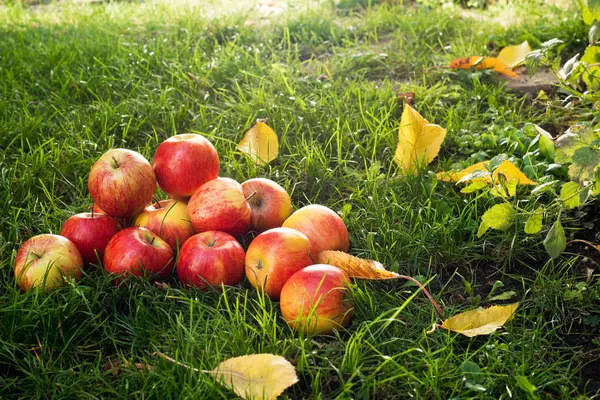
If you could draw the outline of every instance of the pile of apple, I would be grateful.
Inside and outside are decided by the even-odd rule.
[[[195,133],[172,136],[157,147],[152,166],[140,153],[124,149],[112,149],[101,156],[91,167],[88,180],[88,189],[94,204],[91,212],[74,215],[66,220],[59,235],[44,234],[33,237],[22,245],[15,259],[14,272],[19,286],[24,292],[36,287],[51,288],[65,284],[67,277],[80,279],[85,265],[100,264],[118,282],[131,275],[154,279],[167,277],[174,271],[184,285],[203,287],[239,284],[245,276],[254,287],[275,300],[280,300],[283,317],[293,329],[324,333],[349,323],[352,313],[352,304],[345,291],[350,279],[345,272],[333,266],[322,264],[314,265],[312,257],[325,250],[348,251],[349,242],[347,229],[342,219],[329,208],[319,205],[309,205],[292,213],[291,199],[285,189],[271,180],[259,178],[240,183],[228,178],[219,177],[219,157],[213,145],[204,137]],[[253,238],[246,252],[237,239],[245,235]],[[157,184],[170,198],[160,201],[155,198]]]

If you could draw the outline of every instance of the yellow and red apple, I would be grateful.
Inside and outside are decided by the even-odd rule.
[[[203,184],[218,177],[219,171],[219,155],[210,141],[201,135],[195,134],[180,134],[167,139],[159,145],[154,156],[153,167],[158,183],[162,190],[172,195],[180,197],[189,197]]]
[[[349,276],[339,268],[324,264],[317,264],[303,268],[290,277],[285,284],[281,292],[280,306],[283,317],[292,329],[309,334],[328,334],[337,329],[348,326],[353,313],[353,303],[347,292],[350,281]]]
[[[82,277],[83,259],[77,247],[68,239],[62,236],[50,234],[42,234],[33,237],[26,241],[20,248],[14,262],[14,275],[21,290],[28,291],[36,287],[43,287],[47,289],[58,287],[64,284],[64,277],[72,277],[77,280]]]
[[[145,208],[145,210],[136,217],[134,225],[148,229],[156,234],[170,245],[174,252],[178,250],[191,236],[195,234],[195,230],[190,219],[186,203],[172,199],[159,201]]]
[[[300,232],[292,229],[279,227],[269,230],[260,234],[251,242],[246,254],[245,263],[246,275],[251,285],[263,292],[273,299],[278,299],[282,288],[286,281],[297,271],[313,263],[310,254],[310,243],[307,237]]]
[[[101,262],[103,258],[105,248],[112,237],[121,229],[121,225],[114,218],[102,213],[89,212],[76,214],[70,217],[63,224],[60,234],[70,240],[77,248],[86,264],[93,264]]]
[[[119,231],[110,241],[105,249],[104,260],[103,264],[106,271],[120,278],[126,277],[127,275],[166,277],[172,270],[174,266],[174,253],[168,243],[163,240],[156,234],[145,228],[132,227]]]
[[[107,214],[113,217],[131,217],[142,211],[151,201],[156,189],[156,178],[151,165],[141,154],[127,149],[112,149],[101,156],[91,168],[88,180],[88,190],[95,204]]]
[[[232,286],[241,282],[244,277],[244,271],[245,253],[243,248],[235,238],[227,233],[215,231],[207,231],[193,236],[181,247],[177,263],[176,272],[181,282],[204,289],[208,286],[217,286],[222,284]]]
[[[197,232],[216,231],[221,231],[237,237],[247,232],[249,228],[251,217],[251,209],[246,200],[241,185],[233,179],[227,178],[217,178],[206,183],[196,190],[188,203],[188,211],[193,225]]]
[[[322,251],[327,250],[337,250],[347,252],[349,248],[349,239],[347,229],[341,217],[336,213],[327,207],[320,205],[309,205],[295,211],[281,226],[298,230],[307,236],[311,243],[311,254],[315,256]]]
[[[257,232],[262,232],[266,230],[282,226],[283,222],[292,214],[292,206],[290,197],[286,190],[275,182],[271,180],[262,178],[254,178],[246,181],[242,183],[243,192],[249,204],[252,209],[252,213],[250,229]]]

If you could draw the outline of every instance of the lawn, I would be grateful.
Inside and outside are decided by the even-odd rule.
[[[566,59],[585,48],[588,34],[579,9],[562,9],[527,0],[511,7],[493,6],[485,10],[429,5],[438,2],[307,2],[287,1],[287,7],[255,6],[255,1],[205,2],[173,1],[25,4],[0,5],[0,390],[1,398],[180,398],[211,399],[234,397],[209,375],[197,373],[153,355],[158,351],[192,367],[209,370],[227,358],[256,353],[284,355],[297,369],[299,382],[284,392],[283,398],[464,399],[589,398],[600,393],[600,285],[597,254],[583,246],[570,246],[558,259],[550,259],[542,243],[547,229],[536,235],[524,235],[522,227],[476,236],[483,212],[499,200],[488,194],[463,194],[454,184],[439,182],[434,173],[467,166],[505,153],[534,180],[547,183],[549,163],[535,158],[526,124],[535,123],[557,136],[575,122],[598,120],[590,110],[562,106],[566,93],[550,89],[548,101],[511,90],[506,80],[489,71],[456,71],[439,68],[457,57],[494,54],[504,46],[528,40],[535,49],[552,37],[564,40]],[[331,335],[309,336],[293,332],[280,317],[279,304],[258,294],[249,284],[206,291],[184,288],[173,278],[167,286],[137,279],[115,287],[102,268],[88,267],[82,280],[51,292],[20,292],[11,267],[20,244],[33,235],[59,232],[64,219],[91,206],[86,176],[98,156],[114,146],[137,150],[150,161],[158,144],[173,134],[195,132],[210,139],[221,156],[221,175],[240,181],[262,176],[280,183],[291,195],[295,208],[314,203],[326,205],[342,215],[350,233],[351,254],[379,261],[393,271],[419,278],[450,315],[482,305],[520,303],[513,319],[494,334],[470,339],[445,330],[426,333],[440,319],[422,292],[404,281],[355,281],[351,288],[356,310],[350,326]],[[396,93],[415,92],[415,107],[425,118],[448,129],[438,157],[416,175],[403,176],[393,160],[403,106]],[[280,137],[279,157],[267,166],[257,166],[237,150],[237,143],[258,118],[265,119]],[[599,205],[594,203],[562,213],[567,237],[597,241]],[[509,290],[516,294],[506,301],[490,299]],[[526,200],[531,188],[519,188],[518,196]]]

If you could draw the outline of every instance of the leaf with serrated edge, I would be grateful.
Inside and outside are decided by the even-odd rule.
[[[524,228],[524,232],[528,234],[535,234],[541,231],[543,224],[543,208],[539,206],[527,220]]]
[[[499,230],[505,230],[509,228],[512,224],[514,220],[515,214],[515,210],[511,204],[507,203],[503,203],[491,207],[482,215],[482,220],[488,227]]]
[[[518,64],[522,63],[526,57],[532,50],[528,42],[525,41],[518,45],[513,45],[504,47],[499,53],[497,58],[502,62],[508,66],[512,68]]]
[[[339,268],[346,272],[351,277],[355,278],[379,280],[382,279],[393,279],[398,278],[399,274],[386,270],[382,264],[373,260],[362,259],[340,251],[327,250],[321,252],[316,256],[315,261],[316,264],[328,264]]]
[[[570,209],[577,207],[581,204],[579,194],[580,189],[581,191],[581,186],[576,182],[571,181],[566,183],[561,187],[560,194],[560,198],[562,201],[565,208]]]
[[[278,156],[279,146],[278,138],[273,129],[263,122],[257,121],[255,125],[247,131],[245,135],[238,145],[238,150],[248,155],[256,165],[264,165],[272,161]]]
[[[494,332],[503,326],[512,316],[516,310],[519,303],[514,304],[493,306],[485,309],[480,308],[461,313],[453,316],[444,321],[441,327],[448,330],[462,334],[468,337],[472,337],[480,335],[488,335]]]
[[[291,363],[281,356],[270,354],[254,354],[229,359],[224,361],[215,368],[212,373],[218,381],[232,390],[239,396],[244,399],[261,399],[272,400],[277,398],[284,390],[298,381],[295,368]]]
[[[438,125],[431,124],[409,105],[405,104],[402,116],[398,135],[399,137],[398,145],[394,156],[394,160],[404,173],[416,173],[418,165],[427,165],[438,155],[441,145],[445,138],[447,130]]]

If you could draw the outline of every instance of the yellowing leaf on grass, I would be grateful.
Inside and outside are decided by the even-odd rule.
[[[478,70],[487,69],[491,69],[510,78],[517,78],[520,76],[513,71],[509,66],[497,58],[492,57],[470,56],[472,57],[459,58],[455,59],[450,62],[449,67],[455,69],[469,69],[474,68]]]
[[[499,60],[511,68],[520,63],[524,61],[526,57],[532,50],[528,42],[525,41],[518,45],[507,46],[502,49],[499,54],[497,58]]]
[[[331,251],[327,250],[317,254],[315,261],[318,264],[329,264],[344,270],[351,277],[365,279],[372,279],[376,280],[385,279],[391,279],[398,278],[399,274],[386,270],[382,264],[376,261],[363,259],[356,257],[341,251]]]
[[[494,332],[505,324],[512,316],[518,307],[518,303],[507,305],[493,306],[485,309],[480,307],[480,308],[461,313],[453,316],[444,321],[441,327],[448,330],[462,334],[468,337],[472,337],[480,335],[488,335]]]
[[[268,125],[261,121],[257,121],[255,125],[247,131],[245,135],[238,145],[238,150],[249,155],[254,162],[259,165],[264,165],[275,159],[278,155],[279,144],[277,135]]]
[[[468,167],[460,171],[450,171],[437,173],[436,176],[439,180],[446,182],[455,182],[460,183],[470,181],[474,182],[481,181],[489,183],[493,182],[495,186],[505,182],[515,181],[519,185],[536,185],[536,182],[531,180],[512,163],[505,159],[494,171],[489,172],[489,161],[481,162]]]
[[[269,400],[276,399],[284,390],[298,381],[295,369],[293,365],[283,357],[271,354],[255,354],[228,359],[221,363],[211,372],[216,378],[220,382],[232,390],[239,396],[244,399]]]
[[[438,155],[441,145],[445,138],[447,130],[438,125],[431,124],[409,105],[405,104],[401,120],[399,131],[399,142],[394,157],[394,161],[400,166],[404,173],[415,173],[419,165],[427,165]]]

